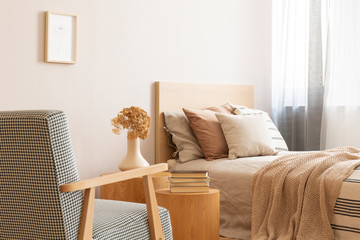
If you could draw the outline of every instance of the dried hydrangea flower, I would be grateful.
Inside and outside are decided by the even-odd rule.
[[[131,106],[130,108],[125,108],[119,112],[117,116],[110,121],[114,129],[112,129],[113,133],[119,135],[123,129],[127,129],[128,132],[127,137],[130,141],[137,138],[146,139],[149,133],[150,123],[151,118],[148,116],[147,112],[142,109],[138,107]]]

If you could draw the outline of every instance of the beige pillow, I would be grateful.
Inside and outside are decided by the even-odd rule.
[[[216,114],[221,126],[226,139],[229,150],[228,159],[234,159],[238,157],[247,157],[263,155],[272,155],[276,153],[272,141],[271,137],[268,130],[265,114],[247,115],[237,115]]]
[[[280,132],[275,125],[267,113],[261,110],[255,109],[251,109],[244,106],[230,104],[235,115],[246,115],[265,114],[268,130],[270,133],[272,140],[274,146],[277,151],[288,151],[288,148],[286,143]]]
[[[204,155],[198,142],[196,138],[193,133],[188,121],[184,113],[182,112],[173,112],[167,111],[169,112],[164,112],[164,118],[166,127],[169,134],[171,135],[172,141],[175,145],[177,150],[178,158],[180,162],[185,162],[196,159],[204,158]]]
[[[199,110],[193,109],[183,108],[183,110],[198,141],[205,156],[206,160],[211,160],[228,156],[228,149],[225,138],[220,125],[217,119],[214,111],[208,110]],[[222,112],[227,112],[225,109],[225,111],[219,110]]]

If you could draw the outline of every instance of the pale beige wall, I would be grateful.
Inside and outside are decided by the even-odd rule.
[[[126,150],[126,135],[117,136],[111,133],[110,120],[120,109],[133,105],[140,106],[154,115],[154,81],[195,81],[202,82],[251,84],[255,86],[256,95],[255,106],[270,111],[271,25],[271,0],[183,0],[179,1],[159,0],[0,0],[0,82],[0,110],[27,109],[62,109],[68,116],[73,144],[81,178],[96,176],[103,172],[116,171],[119,161],[124,157]],[[78,63],[73,65],[43,63],[44,47],[44,14],[47,10],[74,14],[78,14]],[[150,137],[142,143],[142,151],[144,156],[150,163],[154,162],[155,135],[153,130]]]

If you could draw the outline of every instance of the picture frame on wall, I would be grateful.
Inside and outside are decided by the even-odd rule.
[[[66,14],[47,11],[46,14],[46,22],[45,45],[45,62],[52,63],[65,63],[72,64],[76,63],[77,57],[77,16],[75,15]]]

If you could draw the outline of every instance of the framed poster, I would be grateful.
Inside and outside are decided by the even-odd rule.
[[[58,13],[51,12],[47,11],[46,14],[46,22],[45,45],[45,62],[54,63],[67,63],[72,64],[76,63],[77,47],[77,16],[73,15]]]

